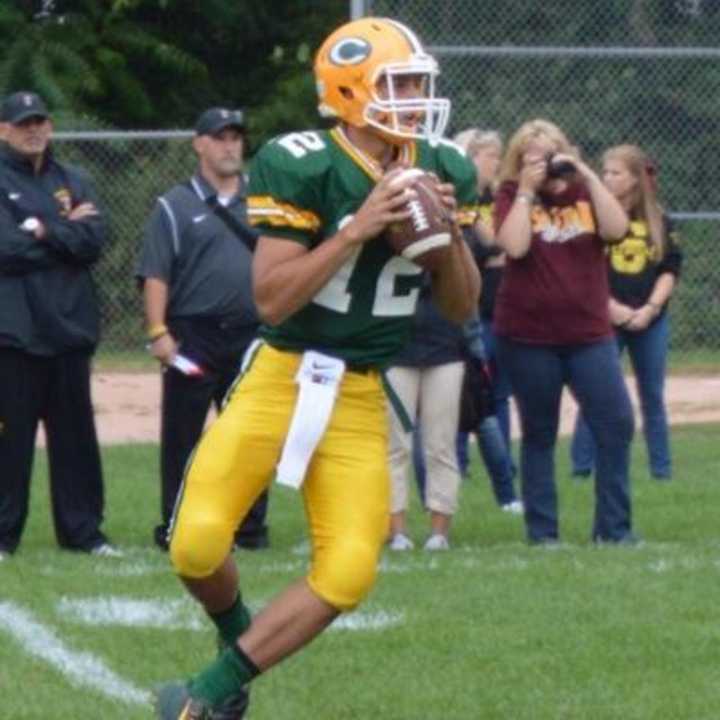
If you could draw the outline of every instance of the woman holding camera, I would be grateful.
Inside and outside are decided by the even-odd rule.
[[[608,282],[605,257],[606,243],[620,241],[628,230],[628,219],[622,207],[594,172],[577,156],[563,132],[554,124],[542,119],[525,123],[512,138],[503,162],[495,206],[496,242],[507,254],[507,262],[497,297],[494,322],[500,361],[508,372],[519,409],[522,430],[521,477],[528,542],[535,544],[554,543],[559,539],[554,459],[563,385],[569,385],[597,442],[595,504],[592,539],[597,542],[625,543],[633,541],[629,479],[629,449],[633,431],[633,412],[622,373],[608,310]]]
[[[629,232],[621,242],[613,246],[608,256],[610,292],[609,310],[612,323],[615,327],[617,344],[621,352],[627,347],[636,379],[651,474],[657,480],[671,479],[671,459],[668,424],[664,399],[664,386],[669,336],[669,319],[666,310],[681,269],[682,257],[670,219],[664,215],[657,198],[655,166],[641,149],[634,145],[619,145],[604,152],[602,174],[604,183],[629,214],[631,220]],[[589,429],[579,412],[571,452],[573,474],[577,476],[589,475],[594,467],[595,445]]]

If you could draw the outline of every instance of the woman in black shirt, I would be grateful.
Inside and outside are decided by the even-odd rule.
[[[632,145],[621,145],[608,149],[603,156],[603,182],[620,201],[631,220],[628,234],[623,240],[608,248],[608,266],[610,289],[609,311],[620,351],[627,347],[635,375],[640,400],[651,475],[658,480],[669,480],[672,473],[668,426],[664,398],[664,386],[669,335],[668,303],[680,273],[682,257],[672,224],[658,203],[655,165],[639,147]],[[588,476],[594,467],[594,443],[588,427],[579,414],[572,443],[571,456],[574,476]]]

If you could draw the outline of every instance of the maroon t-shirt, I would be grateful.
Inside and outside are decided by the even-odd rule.
[[[539,195],[532,209],[532,239],[527,255],[518,259],[508,258],[496,299],[494,329],[498,335],[526,343],[560,345],[577,344],[593,342],[612,336],[608,310],[609,294],[604,243],[597,234],[597,224],[588,190],[583,184],[573,184],[560,195]],[[517,191],[517,182],[504,182],[498,190],[495,201],[495,227],[499,229],[509,212]]]

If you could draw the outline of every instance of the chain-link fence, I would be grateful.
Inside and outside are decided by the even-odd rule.
[[[685,255],[685,272],[672,304],[673,328],[672,345],[676,353],[717,359],[720,346],[720,127],[717,100],[720,81],[720,49],[713,47],[720,33],[720,1],[711,0],[606,0],[599,2],[516,0],[495,3],[466,0],[356,0],[350,5],[352,13],[393,16],[412,26],[442,63],[442,92],[453,99],[452,133],[470,125],[499,129],[508,135],[529,117],[546,117],[560,124],[590,160],[596,160],[604,147],[626,141],[639,143],[658,160],[663,201],[678,222]],[[93,175],[110,219],[112,240],[96,272],[104,319],[102,349],[112,352],[140,350],[143,343],[141,298],[132,279],[143,226],[156,196],[191,173],[195,160],[186,132],[167,133],[58,133],[56,147],[60,159],[82,165]]]
[[[604,148],[623,142],[638,143],[658,161],[662,203],[675,218],[686,255],[683,277],[672,303],[672,348],[684,354],[720,350],[720,118],[717,102],[720,94],[720,2],[716,0],[553,0],[506,0],[502,3],[471,0],[355,0],[349,4],[352,15],[390,16],[408,24],[441,63],[440,93],[453,99],[450,134],[469,126],[498,129],[508,136],[526,120],[542,116],[560,125],[588,159],[596,162]]]
[[[142,298],[134,278],[137,257],[142,243],[143,228],[157,197],[175,184],[188,178],[195,168],[196,159],[189,140],[193,133],[189,131],[168,132],[62,132],[56,134],[54,144],[55,152],[61,161],[80,166],[92,176],[110,225],[110,240],[94,273],[104,322],[100,349],[112,353],[139,352],[143,350],[144,336]]]

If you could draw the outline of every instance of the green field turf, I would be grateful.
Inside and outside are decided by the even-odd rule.
[[[99,372],[155,372],[157,368],[157,363],[148,352],[142,350],[112,351],[105,349],[102,344],[94,359],[94,369]],[[715,375],[720,364],[720,351],[707,348],[694,350],[677,350],[671,349],[668,356],[668,370],[670,375]],[[623,357],[626,372],[631,372],[626,353]],[[143,342],[138,340],[137,347],[142,348]]]
[[[465,481],[450,553],[384,553],[378,585],[362,608],[303,652],[255,682],[248,720],[716,720],[720,715],[720,424],[674,428],[675,479],[668,484],[650,480],[641,443],[635,443],[633,470],[636,529],[645,541],[638,547],[595,547],[588,543],[593,484],[570,479],[565,442],[557,453],[563,544],[556,549],[529,548],[523,543],[522,520],[499,511],[493,504],[486,477],[475,460],[471,480]],[[214,637],[199,610],[184,596],[163,555],[149,545],[158,505],[157,447],[141,445],[104,448],[108,496],[107,531],[126,552],[125,559],[99,559],[57,551],[50,526],[44,453],[38,453],[30,518],[19,554],[0,565],[0,716],[13,720],[136,720],[153,717],[150,707],[142,704],[148,690],[161,681],[190,674],[214,654]],[[306,568],[304,521],[296,493],[276,488],[271,497],[272,550],[237,555],[250,604],[257,607]],[[421,543],[428,525],[416,504],[411,515],[411,533]]]

